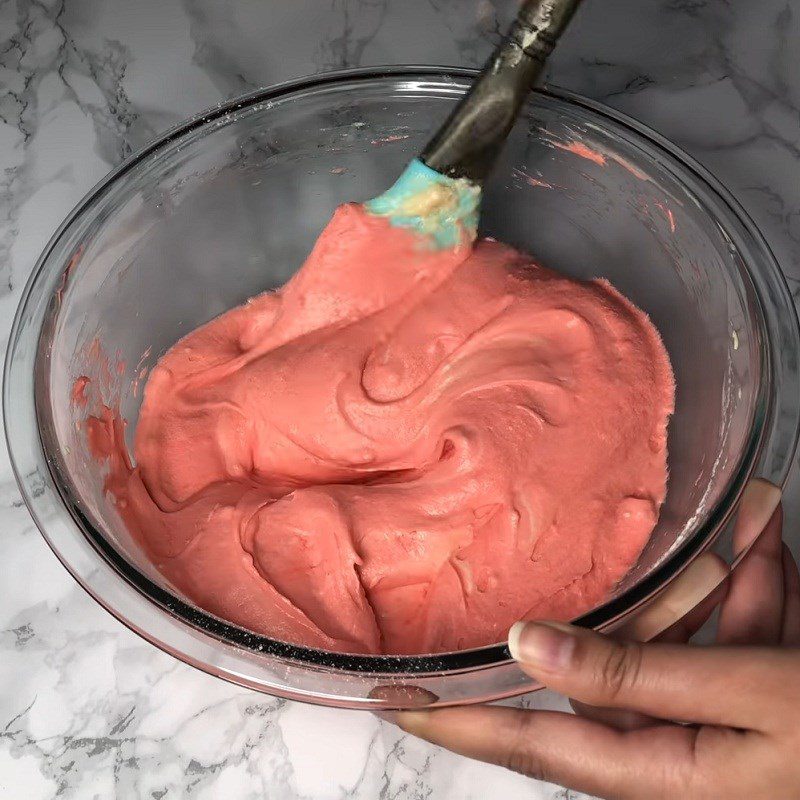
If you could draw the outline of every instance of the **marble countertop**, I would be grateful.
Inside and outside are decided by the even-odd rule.
[[[79,589],[45,545],[20,499],[3,442],[0,452],[0,793],[7,798],[314,798],[579,798],[574,793],[460,758],[410,738],[368,714],[322,709],[270,698],[225,684],[175,661],[126,630]],[[169,126],[203,108],[260,86],[326,69],[387,63],[481,64],[516,3],[511,0],[0,0],[0,346],[5,349],[14,310],[33,263],[53,231],[81,196],[114,165]],[[798,297],[800,293],[800,58],[792,46],[800,36],[800,0],[588,0],[549,67],[549,82],[601,100],[647,123],[695,156],[730,188],[762,228]],[[795,471],[787,496],[789,528],[798,552],[799,481]],[[564,708],[563,701],[543,692],[524,701],[536,707]]]

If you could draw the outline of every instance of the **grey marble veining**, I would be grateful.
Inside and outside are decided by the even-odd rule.
[[[402,735],[368,715],[315,708],[271,699],[224,684],[174,661],[122,627],[79,590],[46,547],[19,499],[3,444],[0,453],[0,795],[11,798],[363,798],[575,798],[579,795],[459,758]],[[71,207],[113,166],[158,133],[199,110],[250,89],[326,69],[392,63],[480,64],[515,9],[513,0],[143,0],[0,0],[0,346],[5,347],[15,306],[38,253]],[[800,299],[800,62],[794,45],[800,36],[800,0],[588,0],[548,68],[548,81],[607,103],[645,122],[687,150],[727,185],[760,225]],[[800,494],[796,473],[789,486],[787,519],[796,551]],[[536,706],[564,707],[559,699],[543,693],[525,701]]]

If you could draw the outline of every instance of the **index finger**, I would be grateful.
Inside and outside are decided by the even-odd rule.
[[[394,719],[403,730],[459,754],[517,771],[536,779],[560,784],[592,795],[620,798],[645,797],[684,797],[689,783],[694,779],[692,756],[697,729],[664,724],[644,731],[616,731],[600,723],[558,712],[531,711],[501,707],[461,707],[424,712],[400,712]]]
[[[729,573],[727,565],[723,559],[712,553],[704,553],[692,563],[647,606],[610,634],[615,639],[634,641],[649,641],[678,625],[693,633],[710,615],[726,590],[724,585]]]
[[[756,478],[750,481],[745,488],[740,501],[734,526],[733,542],[735,554],[739,555],[757,540],[766,527],[780,503],[782,494],[781,489],[773,484],[763,479]]]
[[[750,547],[741,562],[731,573],[728,594],[721,606],[717,634],[717,643],[724,644],[774,645],[780,643],[784,600],[784,577],[782,532],[783,522],[782,507],[778,504],[766,525],[754,533],[753,529],[740,530],[737,544]]]

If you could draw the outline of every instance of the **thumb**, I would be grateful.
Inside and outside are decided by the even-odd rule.
[[[550,688],[585,704],[638,711],[657,718],[742,728],[759,729],[780,710],[773,707],[781,693],[775,689],[791,679],[792,660],[787,653],[773,648],[699,647],[681,645],[620,642],[584,629],[560,623],[515,623],[509,633],[509,650],[524,671]]]

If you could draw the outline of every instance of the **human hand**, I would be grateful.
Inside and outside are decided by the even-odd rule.
[[[464,755],[607,798],[800,797],[800,591],[800,577],[794,559],[781,540],[782,516],[777,489],[757,484],[742,504],[733,544],[741,552],[759,537],[728,582],[721,604],[716,646],[699,647],[683,644],[712,609],[708,602],[662,634],[660,643],[622,642],[568,625],[549,623],[519,623],[511,630],[509,646],[524,671],[547,686],[574,699],[578,715],[497,707],[458,708],[397,713],[393,719],[406,731]],[[641,632],[664,615],[664,604],[656,605],[637,622]],[[625,634],[636,639],[636,621]],[[706,571],[715,569],[710,557],[706,557]]]

